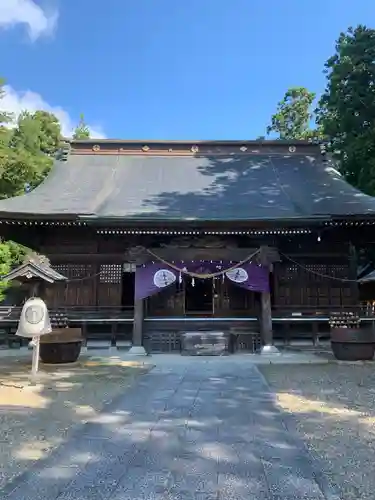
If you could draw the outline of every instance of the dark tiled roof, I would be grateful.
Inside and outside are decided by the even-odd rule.
[[[100,218],[113,217],[137,220],[233,220],[287,219],[298,217],[367,215],[375,215],[375,198],[365,195],[352,187],[318,154],[314,156],[301,154],[296,155],[266,154],[215,156],[178,156],[71,154],[66,162],[58,161],[49,177],[31,193],[0,202],[0,217],[25,214],[41,216],[50,215],[60,216],[92,215]]]

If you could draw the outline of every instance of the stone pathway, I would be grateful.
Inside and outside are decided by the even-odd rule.
[[[268,387],[256,367],[250,363],[239,364],[223,358],[210,362],[190,358],[170,367],[158,367],[144,377],[101,415],[97,421],[86,424],[74,439],[62,446],[43,463],[39,463],[2,492],[1,498],[12,500],[88,500],[290,500],[295,499],[318,500],[339,500],[327,481],[319,472],[319,466],[308,454],[303,444],[292,431],[287,431],[288,419],[277,410]]]

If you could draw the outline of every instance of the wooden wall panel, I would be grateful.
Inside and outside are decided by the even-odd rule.
[[[122,264],[101,264],[99,267],[99,272],[97,288],[97,306],[120,306],[122,297]]]
[[[78,237],[71,238],[67,235],[62,234],[58,235],[56,240],[51,239],[46,241],[43,245],[42,251],[47,255],[56,253],[61,254],[97,254],[98,245],[97,240],[89,237],[85,238],[81,236],[82,237],[76,238]]]
[[[109,237],[102,236],[98,238],[98,252],[105,254],[120,253],[124,254],[130,242],[127,235],[123,235],[119,237],[107,236]]]
[[[94,306],[96,297],[96,268],[92,264],[74,263],[68,263],[64,264],[58,264],[53,266],[56,270],[68,278],[68,283],[56,283],[48,286],[46,290],[46,296],[47,302],[50,307],[69,306]]]
[[[275,295],[275,307],[290,307],[294,306],[298,307],[315,308],[335,308],[345,306],[355,305],[355,289],[350,281],[344,281],[352,279],[349,259],[345,260],[341,258],[327,260],[324,262],[315,262],[312,256],[310,259],[299,259],[299,266],[289,262],[283,262],[275,265],[275,286],[277,289]]]

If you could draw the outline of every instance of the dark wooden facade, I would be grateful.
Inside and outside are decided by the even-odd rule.
[[[356,280],[355,270],[350,267],[352,258],[350,244],[347,240],[347,229],[331,228],[321,242],[317,241],[318,230],[306,235],[294,234],[260,238],[249,236],[232,236],[230,243],[227,235],[217,236],[217,246],[210,246],[205,235],[193,237],[191,251],[187,252],[187,238],[181,238],[181,248],[177,236],[169,237],[161,234],[151,238],[146,235],[135,236],[126,234],[98,234],[90,228],[54,228],[45,235],[38,251],[48,256],[56,270],[68,277],[69,284],[51,288],[49,298],[51,306],[123,307],[123,266],[133,262],[127,253],[134,247],[143,246],[162,256],[170,255],[170,261],[183,259],[189,253],[208,260],[240,260],[250,254],[258,247],[267,245],[280,250],[280,261],[274,262],[270,275],[272,294],[272,304],[275,309],[319,308],[324,309],[352,305],[357,299],[357,285],[343,279]],[[218,315],[230,315],[241,311],[240,303],[244,303],[242,313],[254,313],[254,305],[252,298],[229,292],[230,284],[220,282],[215,310]],[[171,290],[165,291],[168,300],[160,299],[161,295],[153,296],[148,306],[153,315],[184,316],[184,308],[179,298],[184,286],[177,283],[175,293]],[[236,296],[238,304],[229,304]],[[234,248],[233,241],[237,238],[238,246]],[[330,276],[334,279],[323,277],[318,274]],[[169,244],[169,252],[165,251]]]
[[[141,248],[150,250],[167,261],[189,259],[241,261],[258,248],[268,248],[271,255],[270,272],[272,329],[275,337],[286,341],[290,335],[315,337],[328,331],[328,318],[330,313],[345,308],[353,309],[359,306],[356,278],[356,253],[351,241],[368,241],[372,232],[372,225],[353,226],[342,223],[307,228],[302,227],[254,230],[252,234],[229,234],[237,231],[194,230],[195,235],[173,233],[184,232],[172,229],[155,229],[153,235],[147,234],[147,230],[137,230],[138,234],[132,234],[133,229],[115,228],[95,228],[82,224],[17,227],[17,234],[33,235],[34,241],[39,241],[38,250],[49,257],[54,268],[69,279],[67,283],[55,283],[46,287],[46,297],[49,307],[67,309],[71,318],[83,325],[89,338],[110,338],[113,345],[118,338],[132,341],[135,315],[134,292],[134,273],[136,266],[153,259]],[[245,291],[219,278],[212,283],[212,308],[199,313],[186,309],[186,279],[182,284],[177,283],[164,291],[145,300],[141,316],[142,341],[147,343],[155,350],[178,349],[176,333],[185,328],[219,328],[229,329],[241,325],[260,332],[262,325],[262,307],[261,294]]]
[[[47,287],[46,296],[49,308],[67,308],[73,322],[82,324],[90,335],[109,335],[113,345],[119,337],[139,344],[147,341],[151,346],[160,343],[157,338],[168,334],[171,348],[177,348],[176,336],[180,329],[195,327],[202,328],[244,326],[261,331],[264,344],[273,343],[272,335],[286,339],[294,322],[300,334],[307,326],[317,336],[320,330],[328,329],[328,317],[332,311],[359,307],[357,276],[357,251],[374,239],[375,216],[371,214],[338,214],[322,216],[260,218],[235,220],[171,220],[163,216],[135,219],[120,216],[40,213],[26,214],[7,207],[6,201],[0,203],[1,220],[0,229],[3,236],[19,241],[48,256],[54,268],[68,279],[66,283],[56,283]],[[209,304],[204,311],[195,311],[188,299],[188,280],[176,284],[141,303],[134,302],[134,273],[136,266],[159,257],[168,262],[184,260],[218,260],[239,262],[257,250],[261,248],[260,257],[270,269],[270,296],[253,292],[246,292],[225,280],[211,280],[207,290]],[[76,158],[100,156],[101,162],[114,155],[161,158],[171,155],[182,158],[197,154],[193,143],[155,143],[150,149],[142,143],[103,142],[99,145],[87,142],[74,144]],[[257,144],[232,142],[199,144],[200,151],[206,147],[206,154],[219,157],[231,154],[234,147],[241,158],[259,154],[259,149],[273,155],[280,151],[285,159],[293,149],[282,143]],[[116,199],[118,187],[104,185],[104,193],[111,202]],[[303,155],[316,154],[316,146],[304,144]],[[103,191],[99,191],[98,206],[102,206]]]

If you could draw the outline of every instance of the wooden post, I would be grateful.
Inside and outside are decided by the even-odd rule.
[[[129,351],[129,354],[138,356],[147,355],[146,351],[143,346],[144,301],[143,299],[136,299],[134,296],[133,330],[132,341],[132,346]],[[136,266],[135,273],[137,273],[137,266],[141,265],[148,260],[147,259],[145,248],[141,246],[128,247],[125,256],[125,262],[133,264]]]
[[[135,300],[134,305],[133,333],[133,345],[138,347],[143,345],[143,329],[144,307],[144,303],[143,299],[138,299],[140,300]]]
[[[350,282],[351,296],[351,301],[355,306],[359,306],[359,289],[358,282],[354,281],[357,280],[358,258],[356,248],[350,241],[349,246],[349,277],[352,281]]]
[[[271,297],[269,292],[261,292],[261,328],[262,340],[264,345],[273,345],[272,319],[271,302]]]
[[[261,292],[261,314],[260,319],[262,340],[263,346],[261,350],[262,354],[278,354],[279,352],[277,348],[273,344],[272,316],[271,301],[271,295],[269,291],[267,292]],[[267,266],[269,270],[271,264],[269,256],[269,251],[267,247],[260,247],[260,261],[263,266]]]
[[[128,354],[140,356],[147,355],[146,351],[143,345],[143,340],[144,306],[144,299],[135,299],[134,302],[133,330],[132,342],[132,346],[130,350]]]
[[[40,337],[39,335],[32,338],[33,349],[32,356],[32,368],[31,373],[34,378],[37,375],[39,368],[40,345]]]

